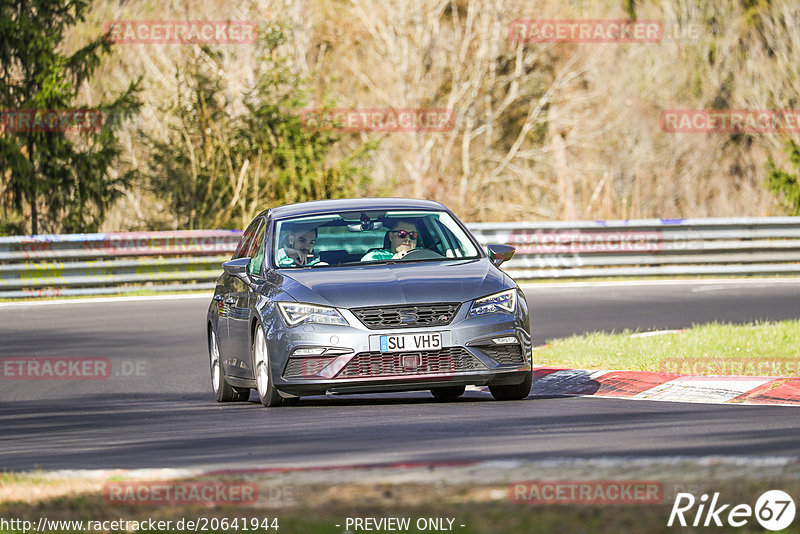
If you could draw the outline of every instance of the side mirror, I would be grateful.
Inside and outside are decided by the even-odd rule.
[[[241,258],[237,258],[223,263],[222,265],[225,272],[230,275],[241,279],[249,284],[250,278],[247,268],[251,260],[250,256]]]
[[[511,259],[516,251],[515,247],[501,244],[492,244],[487,246],[489,253],[489,258],[494,265],[499,267],[503,263]]]

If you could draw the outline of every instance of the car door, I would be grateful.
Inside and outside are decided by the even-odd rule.
[[[229,322],[236,300],[237,282],[242,283],[239,279],[224,272],[217,281],[217,287],[214,298],[218,307],[218,324],[217,333],[220,355],[223,366],[227,370],[226,362],[235,354],[236,350],[231,345],[232,341]],[[243,234],[231,259],[245,257],[253,242],[260,220],[255,220],[248,227]]]
[[[232,278],[232,290],[226,298],[226,302],[230,302],[231,307],[228,316],[229,344],[229,352],[228,356],[231,367],[225,369],[231,376],[247,377],[251,376],[250,347],[250,322],[252,306],[255,302],[255,294],[251,284],[239,278]],[[260,277],[260,266],[263,261],[264,239],[266,225],[263,218],[259,217],[254,223],[258,222],[253,238],[240,257],[251,257],[251,265],[248,269],[252,277]],[[259,253],[263,254],[261,260],[257,259]],[[254,270],[257,265],[259,269]]]

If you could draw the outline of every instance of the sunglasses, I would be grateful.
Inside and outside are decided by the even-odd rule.
[[[398,237],[402,239],[406,239],[404,238],[409,237],[412,239],[416,240],[418,237],[418,232],[408,232],[404,230],[400,230],[398,231],[392,231],[389,233],[397,233]]]

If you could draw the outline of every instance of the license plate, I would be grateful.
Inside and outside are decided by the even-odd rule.
[[[380,351],[385,353],[388,352],[401,352],[425,350],[436,350],[442,347],[441,333],[422,333],[420,334],[386,335],[380,335]]]

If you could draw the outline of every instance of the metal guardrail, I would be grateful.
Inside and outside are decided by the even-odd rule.
[[[0,298],[19,298],[45,296],[71,296],[130,292],[143,290],[154,291],[195,290],[213,289],[215,280],[221,272],[220,264],[229,259],[237,244],[242,232],[230,230],[211,230],[207,231],[184,231],[49,235],[0,237]]]
[[[641,276],[800,274],[800,217],[758,218],[704,219],[667,219],[533,223],[476,223],[467,225],[482,244],[507,243],[518,247],[515,257],[502,268],[517,279],[534,279]],[[239,230],[189,231],[53,235],[0,237],[0,298],[105,294],[143,290],[163,291],[212,289],[222,262],[228,260],[242,234]]]
[[[628,276],[739,275],[800,273],[800,217],[754,217],[746,218],[669,219],[535,223],[480,223],[470,225],[470,229],[482,243],[508,243],[518,247],[514,258],[502,266],[515,279],[578,278]]]

